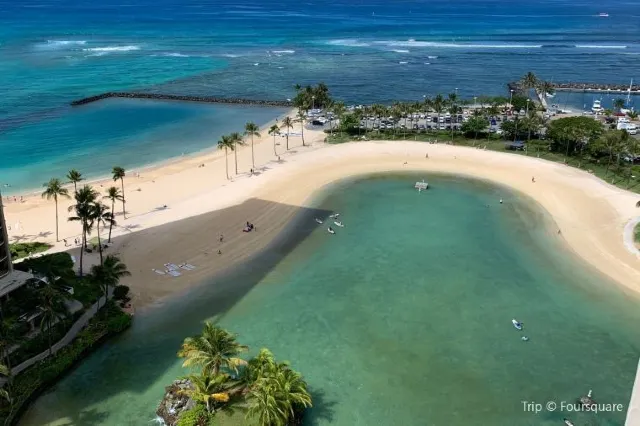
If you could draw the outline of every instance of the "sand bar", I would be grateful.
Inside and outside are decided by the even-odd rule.
[[[152,305],[168,295],[185,290],[244,260],[267,246],[303,207],[310,205],[314,192],[337,180],[373,172],[410,171],[442,172],[484,179],[508,186],[531,197],[550,213],[568,246],[586,261],[636,295],[640,293],[640,260],[624,246],[623,231],[626,224],[640,213],[636,206],[638,195],[614,187],[585,172],[562,165],[530,157],[455,146],[404,141],[386,142],[361,142],[331,146],[322,143],[324,136],[320,131],[305,131],[306,147],[302,147],[300,137],[290,137],[290,151],[285,153],[285,138],[277,138],[280,162],[273,153],[273,139],[264,132],[255,148],[257,174],[250,177],[251,149],[243,146],[238,155],[240,174],[231,181],[226,180],[223,153],[217,152],[186,159],[145,171],[140,178],[130,176],[125,181],[127,196],[127,221],[118,216],[119,225],[113,234],[118,236],[111,250],[119,253],[134,275],[124,281],[132,290],[136,307]],[[9,225],[20,223],[18,232],[13,226],[10,236],[25,241],[54,239],[54,203],[27,197],[25,203],[7,203],[6,210]],[[60,234],[71,242],[79,234],[79,224],[65,221],[68,200],[61,203]],[[163,269],[163,263],[179,264],[184,262],[198,266],[195,270],[185,271],[177,278],[157,274],[152,269]],[[257,232],[243,233],[242,228],[247,220],[257,225]],[[229,156],[230,173],[234,174],[233,156]],[[89,263],[96,261],[97,255],[87,255]],[[104,188],[95,187],[103,190],[113,182],[103,182]],[[60,242],[55,249],[65,249]],[[71,251],[78,256],[78,248]]]

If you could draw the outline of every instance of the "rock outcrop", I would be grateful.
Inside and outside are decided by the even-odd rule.
[[[180,415],[184,411],[191,409],[196,404],[190,397],[186,395],[184,391],[188,389],[192,389],[192,385],[189,380],[184,379],[174,381],[170,386],[165,387],[165,394],[160,403],[156,411],[156,413],[166,426],[175,426]]]

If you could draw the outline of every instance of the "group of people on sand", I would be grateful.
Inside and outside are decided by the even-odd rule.
[[[254,224],[247,221],[246,224],[245,229],[244,227],[243,232],[250,232],[254,230],[255,228]]]

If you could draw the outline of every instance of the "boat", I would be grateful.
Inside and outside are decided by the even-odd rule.
[[[602,17],[609,17],[609,14],[607,13],[599,13],[599,15],[597,16]]]
[[[550,93],[545,92],[545,97],[548,98],[554,98],[555,95]]]
[[[327,230],[330,234],[335,234],[335,231],[329,227]]]
[[[521,340],[526,342],[530,340],[529,339],[527,336],[522,336]]]
[[[512,319],[512,323],[515,328],[522,331],[523,327],[522,323],[521,323],[515,319]]]
[[[565,425],[568,426],[575,426],[571,421],[565,418],[566,419],[563,419]]]
[[[601,100],[596,100],[598,99],[594,100],[591,110],[593,113],[597,113],[596,114],[604,111],[604,107],[603,109],[601,105]]]
[[[344,227],[344,224],[342,222],[338,221],[334,221],[334,224],[339,227]]]
[[[334,213],[336,214],[332,214],[328,217],[333,218],[337,218],[339,217],[339,213]]]
[[[323,222],[323,221],[317,218],[315,218],[315,220],[318,224],[322,224]]]

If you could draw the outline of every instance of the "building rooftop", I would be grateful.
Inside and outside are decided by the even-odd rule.
[[[18,288],[25,284],[25,283],[30,280],[35,278],[32,274],[22,271],[14,270],[7,275],[1,278],[0,279],[0,297],[5,295]]]

